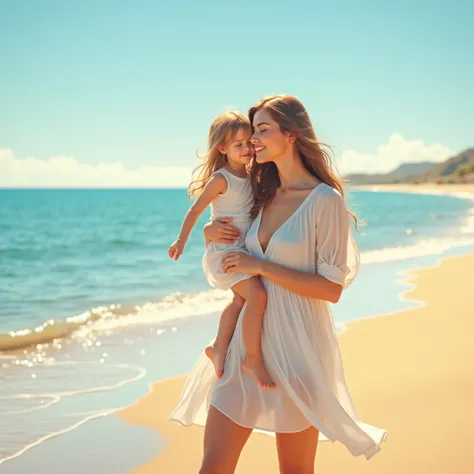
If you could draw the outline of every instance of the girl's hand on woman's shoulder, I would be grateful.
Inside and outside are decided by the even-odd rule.
[[[253,275],[258,275],[262,273],[262,261],[243,252],[238,251],[234,252],[230,252],[226,254],[222,261],[223,267],[225,273],[241,273]]]
[[[231,244],[240,239],[240,233],[239,229],[229,224],[232,220],[232,218],[220,218],[206,224],[204,227],[204,234],[206,239],[213,242],[227,244]]]

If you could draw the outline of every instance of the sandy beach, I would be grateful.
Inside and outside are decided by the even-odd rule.
[[[474,346],[472,342],[474,327],[474,311],[469,293],[474,254],[442,260],[437,267],[417,270],[407,274],[407,280],[414,285],[403,297],[424,303],[415,308],[349,323],[348,330],[339,336],[347,382],[361,419],[389,431],[389,435],[380,452],[369,462],[362,457],[354,458],[341,443],[319,443],[316,464],[316,473],[443,473],[447,472],[466,473],[474,472],[474,451],[470,445],[474,437]],[[156,428],[168,444],[151,462],[132,471],[137,474],[156,473],[198,473],[201,458],[203,429],[199,427],[183,428],[166,420],[176,403],[184,382],[184,376],[155,383],[151,392],[120,413],[125,420],[133,424]],[[236,473],[278,473],[276,451],[272,437],[254,433],[244,449]],[[421,186],[428,192],[433,189],[449,193],[473,192],[472,186]],[[400,186],[383,186],[387,190],[403,190]],[[413,192],[421,190],[417,185]]]
[[[440,185],[433,183],[421,183],[416,185],[412,184],[390,184],[374,185],[352,186],[351,189],[379,191],[392,192],[429,193],[458,195],[467,194],[474,195],[474,183],[464,184],[446,184]]]

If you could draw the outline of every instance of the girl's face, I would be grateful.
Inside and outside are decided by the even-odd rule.
[[[244,129],[239,129],[226,146],[219,147],[219,151],[227,156],[227,159],[234,164],[246,165],[250,163],[254,153],[254,148],[251,142],[251,132]]]
[[[269,112],[264,109],[260,109],[255,114],[253,118],[253,124],[254,132],[251,140],[255,149],[256,159],[257,163],[277,162],[279,158],[287,153],[290,145],[289,134],[281,132],[280,128],[277,122],[273,120]]]

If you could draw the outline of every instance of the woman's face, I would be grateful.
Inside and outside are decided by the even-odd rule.
[[[259,109],[255,114],[253,118],[253,123],[254,133],[251,140],[254,146],[256,159],[257,163],[277,162],[279,158],[287,153],[290,145],[289,140],[289,134],[282,133],[277,122],[274,121],[268,111],[264,109]]]

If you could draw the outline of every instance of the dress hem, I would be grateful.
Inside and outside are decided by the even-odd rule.
[[[305,428],[297,430],[287,431],[275,431],[263,429],[258,427],[246,426],[238,422],[228,415],[212,403],[210,404],[222,414],[228,418],[234,423],[243,428],[255,430],[269,435],[284,434],[295,434],[304,431],[310,427],[313,426],[326,438],[322,440],[321,439],[317,440],[323,442],[328,441],[332,443],[337,441],[342,442],[336,439],[329,438],[317,427],[310,423]],[[370,447],[358,453],[354,453],[349,450],[354,457],[364,455],[368,461],[381,450],[381,444],[387,439],[388,433],[386,431],[378,443],[374,441]],[[193,425],[198,426],[205,427],[205,424],[198,423],[194,422],[186,423],[177,418],[170,416],[167,421],[175,422],[184,427],[189,427]]]

